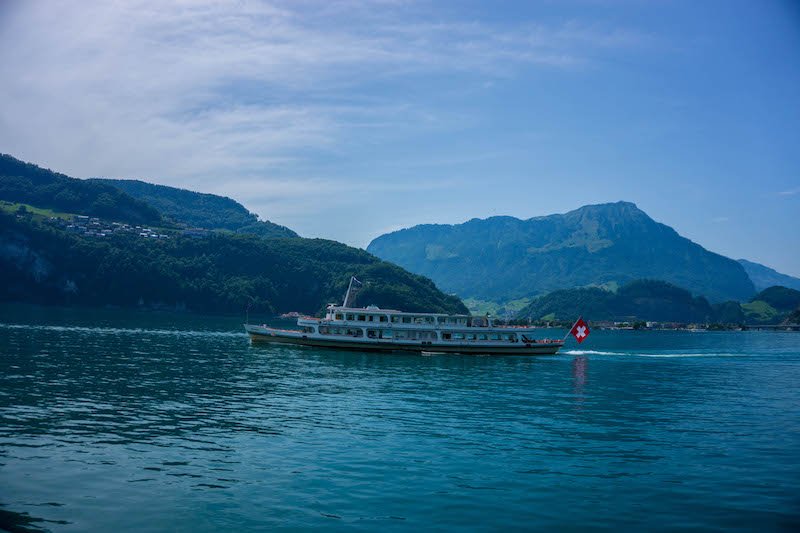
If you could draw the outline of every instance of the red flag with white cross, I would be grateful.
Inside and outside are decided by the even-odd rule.
[[[590,332],[590,330],[586,322],[580,317],[573,326],[570,332],[576,339],[579,344],[583,342],[588,336]]]

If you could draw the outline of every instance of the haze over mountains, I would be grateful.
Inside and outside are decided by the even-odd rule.
[[[756,293],[756,286],[741,263],[709,251],[680,235],[669,226],[656,222],[633,203],[618,202],[583,207],[571,212],[522,220],[507,216],[472,220],[458,225],[421,225],[380,236],[369,245],[368,251],[384,259],[431,278],[444,290],[456,293],[461,297],[500,302],[533,297],[556,290],[588,286],[616,287],[638,279],[653,279],[665,281],[717,302],[731,300],[746,301]]]
[[[338,301],[350,275],[362,276],[367,283],[357,302],[416,311],[467,311],[458,296],[506,305],[517,298],[516,309],[530,303],[518,316],[566,318],[583,308],[605,318],[634,317],[651,320],[700,320],[733,323],[777,323],[791,314],[784,301],[788,288],[775,291],[773,286],[800,287],[800,281],[748,260],[738,262],[710,252],[655,221],[629,202],[587,206],[569,213],[523,220],[501,216],[457,225],[424,225],[378,237],[368,248],[375,255],[433,279],[438,284],[368,254],[332,241],[299,238],[291,229],[261,219],[230,198],[130,180],[78,180],[0,154],[0,222],[0,270],[6,283],[0,289],[0,299],[42,302],[153,307],[235,312],[249,301],[255,310],[317,312],[327,301]],[[97,217],[94,228],[69,223],[77,215]],[[756,290],[773,287],[754,297]]]

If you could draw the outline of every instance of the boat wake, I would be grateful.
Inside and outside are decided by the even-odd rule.
[[[648,358],[685,358],[708,357],[735,357],[741,354],[729,353],[715,353],[711,352],[707,353],[651,353],[625,352],[601,351],[591,350],[568,350],[561,353],[568,355],[590,355],[613,356],[650,357]]]
[[[566,351],[560,352],[567,355],[629,355],[631,354],[620,352],[603,351],[589,350],[568,350]]]
[[[640,353],[632,353],[628,355],[640,357],[665,358],[685,358],[708,357],[735,357],[741,354],[725,353],[654,353],[650,354]]]
[[[180,336],[207,337],[242,337],[243,333],[227,331],[172,330],[162,329],[124,328],[98,327],[68,326],[42,325],[12,324],[0,323],[0,329],[23,329],[41,331],[66,332],[71,333],[85,333],[105,335],[157,335]]]

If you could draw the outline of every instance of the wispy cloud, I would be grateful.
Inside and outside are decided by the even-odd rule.
[[[791,196],[795,195],[800,194],[800,187],[795,188],[782,191],[777,194],[784,196]]]
[[[347,157],[343,148],[355,135],[368,141],[404,129],[417,131],[453,126],[464,120],[405,96],[370,91],[372,85],[392,86],[421,76],[474,75],[478,86],[487,86],[522,69],[573,69],[588,66],[597,50],[639,46],[645,37],[635,32],[576,22],[499,24],[430,16],[436,5],[407,2],[273,2],[221,0],[95,2],[11,2],[0,8],[0,98],[9,105],[0,106],[0,150],[79,176],[135,177],[218,192],[221,177],[231,178],[239,191],[259,189],[262,195],[292,193],[291,181],[335,190],[353,190],[349,185],[330,186],[335,177],[322,171],[326,158]],[[266,190],[253,184],[270,175]]]

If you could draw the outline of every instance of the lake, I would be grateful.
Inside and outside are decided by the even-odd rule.
[[[539,357],[378,354],[250,344],[239,319],[103,310],[77,310],[0,305],[0,526],[55,531],[206,531],[328,528],[332,529],[607,530],[797,530],[800,526],[800,334],[780,332],[671,332],[595,331],[579,348],[572,339],[559,355]]]

